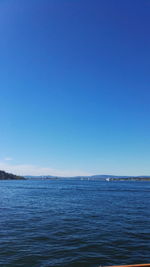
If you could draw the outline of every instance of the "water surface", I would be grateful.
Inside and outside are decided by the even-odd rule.
[[[0,267],[41,267],[56,266],[67,267],[109,265],[120,264],[146,263],[150,262],[150,182],[110,182],[66,180],[28,180],[24,181],[0,181]]]

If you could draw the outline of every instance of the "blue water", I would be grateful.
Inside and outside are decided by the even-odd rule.
[[[50,181],[38,180],[28,180],[24,181],[0,181],[0,267],[38,267],[59,266],[63,267],[111,265],[117,264],[150,263],[150,182],[111,182],[89,181],[61,180]]]

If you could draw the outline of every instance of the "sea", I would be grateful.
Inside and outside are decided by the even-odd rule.
[[[119,265],[124,264],[150,263],[150,182],[142,181],[102,181],[86,180],[64,179],[56,180],[18,180],[0,181],[0,267],[55,267],[59,266],[64,267],[83,267]]]

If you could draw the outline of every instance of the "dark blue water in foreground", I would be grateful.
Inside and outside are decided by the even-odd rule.
[[[146,263],[150,262],[150,182],[110,182],[66,180],[46,181],[43,180],[39,181],[26,180],[28,181],[0,181],[0,266],[7,267],[36,267],[59,266],[64,267],[109,265],[118,264]]]

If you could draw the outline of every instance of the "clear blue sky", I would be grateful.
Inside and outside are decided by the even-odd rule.
[[[150,175],[150,1],[146,0],[99,0],[95,1],[79,0],[0,0],[0,7],[0,126],[0,168],[22,174],[55,174],[61,175],[94,174]]]

